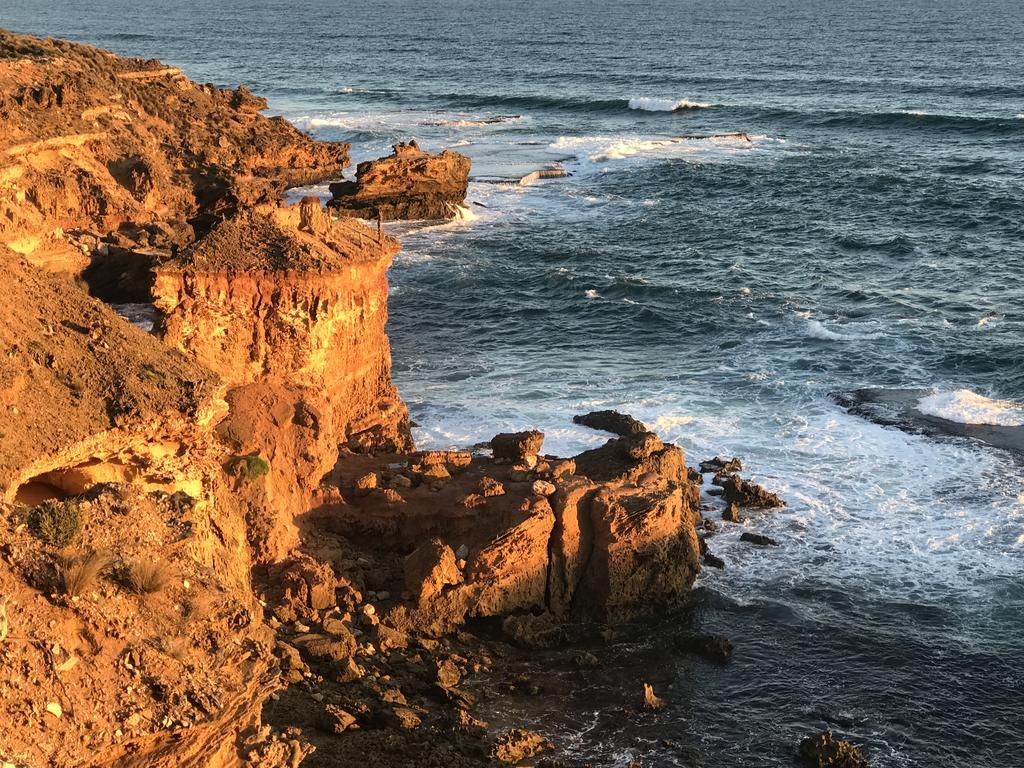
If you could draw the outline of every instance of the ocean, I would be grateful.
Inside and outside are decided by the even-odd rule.
[[[539,695],[504,694],[486,704],[488,721],[534,727],[552,736],[566,758],[599,766],[790,766],[798,739],[828,726],[865,748],[873,766],[1015,768],[1024,764],[1024,196],[1024,7],[1018,2],[751,0],[672,2],[458,0],[447,3],[168,0],[156,7],[121,1],[18,0],[0,7],[0,25],[25,33],[66,37],[181,66],[195,80],[246,86],[270,99],[270,108],[319,138],[352,141],[355,161],[386,154],[391,143],[416,137],[427,149],[453,148],[474,158],[473,179],[464,218],[444,225],[394,225],[405,246],[391,272],[390,322],[395,380],[413,415],[422,447],[466,446],[507,429],[541,428],[550,452],[573,453],[606,438],[572,424],[572,414],[604,407],[629,412],[684,448],[691,466],[714,455],[741,456],[750,477],[788,499],[789,507],[723,526],[708,544],[728,564],[700,575],[693,608],[632,627],[593,649],[604,666],[584,675],[557,654],[540,654],[525,671],[544,676]],[[673,637],[695,624],[733,639],[735,659],[720,667],[678,652]],[[660,713],[636,714],[644,680],[668,703]],[[781,544],[761,549],[738,541],[744,530],[768,534]],[[562,168],[569,176],[523,184],[519,179],[540,168]]]

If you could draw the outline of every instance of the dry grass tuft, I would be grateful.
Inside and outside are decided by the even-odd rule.
[[[152,594],[161,591],[169,580],[169,573],[166,563],[160,560],[138,560],[130,565],[127,574],[127,585],[138,594]]]
[[[72,558],[63,559],[58,566],[58,570],[62,588],[67,596],[76,597],[92,591],[103,570],[109,566],[111,562],[110,557],[103,551],[92,551]]]

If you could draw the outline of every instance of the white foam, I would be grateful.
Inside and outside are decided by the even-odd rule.
[[[964,424],[1003,426],[1024,426],[1024,404],[1008,400],[999,400],[991,399],[966,389],[952,391],[938,392],[920,399],[917,405],[917,410],[924,414]]]
[[[820,321],[811,319],[807,321],[807,335],[813,338],[824,340],[841,340],[847,337],[825,327]]]
[[[728,155],[751,150],[755,145],[750,138],[742,134],[725,134],[717,136],[697,137],[667,137],[645,135],[563,136],[548,146],[548,152],[564,158],[568,155],[574,156],[577,162],[600,164],[636,159],[665,159],[700,154],[703,159],[710,155]]]
[[[634,97],[629,99],[629,108],[634,110],[651,111],[665,111],[669,112],[687,109],[700,109],[709,108],[713,105],[707,103],[691,101],[687,99],[674,100],[670,99],[645,97]]]
[[[849,323],[842,326],[842,330],[835,330],[820,321],[810,318],[808,313],[797,313],[800,317],[806,321],[805,332],[808,337],[828,341],[848,341],[876,339],[881,337],[883,333],[877,330],[879,323],[871,321],[858,323]]]
[[[597,290],[593,289],[589,289],[585,291],[585,296],[590,299],[596,299],[601,297]]]

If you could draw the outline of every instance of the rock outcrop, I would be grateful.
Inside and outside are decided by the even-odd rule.
[[[154,290],[156,307],[163,313],[161,331],[165,343],[190,355],[219,374],[229,389],[258,383],[300,389],[309,394],[320,414],[319,420],[344,444],[366,448],[411,450],[406,411],[390,380],[390,346],[384,329],[387,319],[387,270],[400,245],[394,239],[374,233],[359,222],[330,220],[316,198],[307,198],[299,206],[254,208],[221,223],[210,234],[158,270]]]
[[[316,142],[282,119],[261,116],[267,102],[243,88],[228,90],[192,82],[178,69],[153,60],[123,58],[87,45],[19,36],[0,29],[0,244],[47,268],[77,274],[128,246],[145,265],[208,229],[215,221],[245,206],[278,199],[286,186],[339,177],[348,162],[348,145]]]
[[[330,184],[333,199],[328,204],[343,215],[385,221],[423,219],[450,219],[456,217],[465,200],[471,163],[468,157],[449,150],[436,155],[420,149],[415,140],[405,144],[395,144],[391,156],[358,164],[356,181],[346,181]]]
[[[835,737],[831,731],[826,731],[815,736],[810,736],[802,740],[798,748],[798,755],[802,764],[808,768],[869,768],[869,764],[860,750],[849,742]]]
[[[449,462],[444,472],[425,472],[422,465],[402,456],[342,457],[334,477],[362,478],[370,469],[377,479],[369,493],[349,496],[327,514],[330,527],[354,541],[387,542],[396,554],[407,552],[400,587],[414,600],[396,605],[387,619],[402,630],[441,635],[473,617],[503,617],[509,635],[530,646],[558,640],[562,622],[623,620],[674,603],[687,592],[700,569],[701,550],[696,527],[700,520],[698,487],[677,469],[684,464],[680,449],[644,439],[645,449],[629,453],[613,445],[614,471],[597,479],[574,473],[574,462],[536,455],[544,439],[541,432],[500,434],[491,442],[495,458],[466,455],[466,461]],[[665,467],[670,474],[657,474],[657,467]],[[643,486],[633,482],[642,474]]]

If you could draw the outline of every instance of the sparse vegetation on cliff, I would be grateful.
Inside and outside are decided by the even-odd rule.
[[[71,545],[80,537],[83,527],[83,517],[79,504],[73,500],[60,501],[48,500],[29,511],[28,520],[29,528],[41,541],[49,546],[60,549]]]

